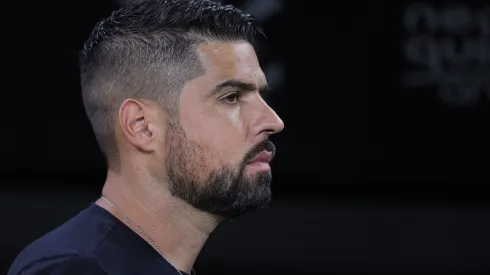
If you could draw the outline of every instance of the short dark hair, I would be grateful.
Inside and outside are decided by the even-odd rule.
[[[256,34],[263,34],[255,19],[251,16],[230,5],[225,5],[209,0],[147,0],[128,5],[114,12],[107,18],[97,23],[81,51],[79,59],[82,94],[85,108],[100,147],[108,162],[118,161],[119,152],[116,143],[114,128],[115,120],[120,104],[127,98],[142,98],[152,100],[162,105],[169,118],[175,119],[178,115],[178,99],[181,90],[186,83],[202,74],[203,70],[197,51],[197,45],[207,41],[223,42],[246,41],[253,44]]]

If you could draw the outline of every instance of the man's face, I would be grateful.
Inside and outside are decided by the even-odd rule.
[[[189,82],[183,90],[179,105],[179,125],[173,125],[168,128],[165,139],[166,157],[165,163],[172,193],[197,208],[227,218],[236,217],[248,211],[263,207],[269,202],[271,174],[269,163],[275,153],[275,146],[267,139],[270,135],[280,132],[284,126],[282,121],[263,99],[261,94],[266,88],[267,84],[253,48],[249,43],[211,43],[200,45],[198,49],[205,70],[205,74]]]

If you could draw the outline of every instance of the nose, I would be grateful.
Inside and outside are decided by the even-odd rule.
[[[264,105],[260,116],[256,122],[256,130],[255,132],[259,135],[264,135],[268,136],[279,133],[284,129],[284,123],[282,120],[272,108],[264,102]]]

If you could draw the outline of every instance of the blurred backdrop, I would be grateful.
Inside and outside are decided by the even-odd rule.
[[[266,271],[281,274],[350,274],[490,274],[490,193],[487,188],[490,178],[490,4],[483,1],[345,1],[245,0],[221,2],[233,3],[254,15],[262,22],[269,39],[256,48],[273,91],[271,103],[286,124],[284,132],[273,139],[279,149],[273,168],[273,203],[268,210],[223,225],[211,237],[196,264],[197,274],[261,274]],[[83,109],[78,81],[77,53],[95,23],[125,1],[48,1],[2,2],[2,106],[0,220],[0,273],[5,273],[15,257],[27,244],[59,225],[98,198],[105,176],[104,162]]]

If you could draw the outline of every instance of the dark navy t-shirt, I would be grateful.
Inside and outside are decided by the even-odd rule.
[[[133,231],[107,211],[96,204],[92,204],[87,208],[61,226],[35,241],[22,251],[12,265],[7,275],[158,275],[179,275],[172,265],[160,256],[149,244]]]

